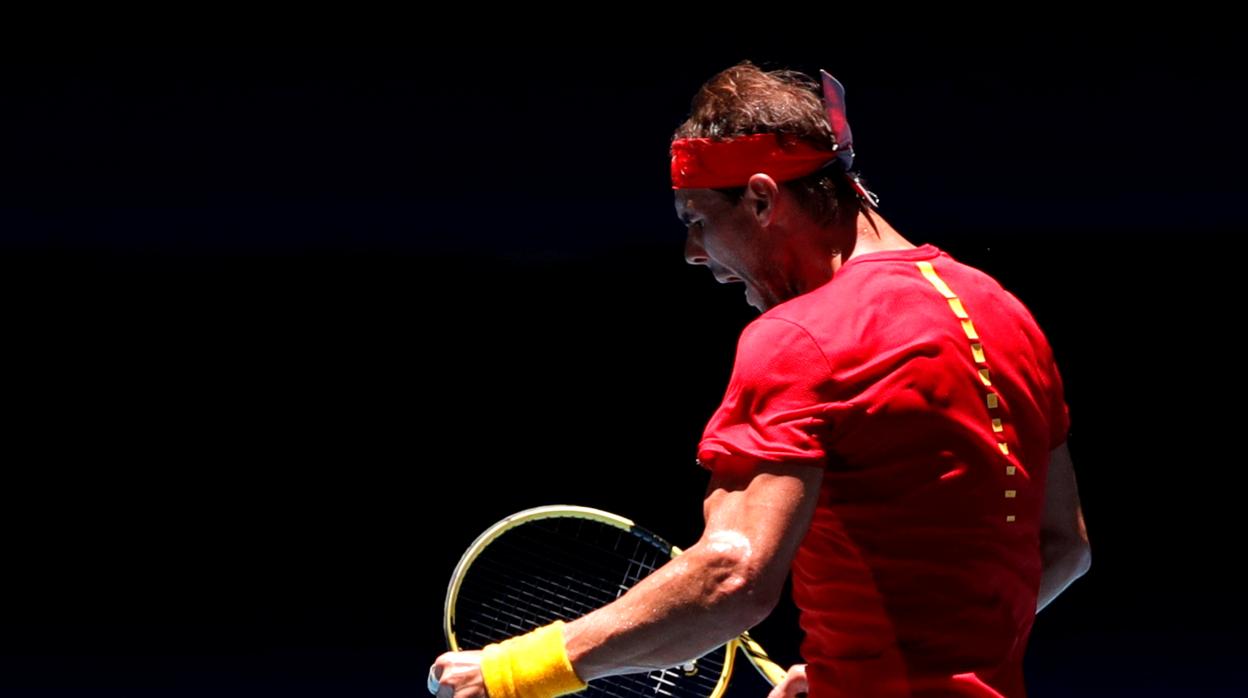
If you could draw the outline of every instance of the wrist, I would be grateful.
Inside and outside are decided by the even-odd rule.
[[[481,663],[482,676],[490,698],[549,698],[581,690],[588,685],[576,675],[567,654],[563,638],[563,621],[557,621],[524,635],[487,646],[483,651]]]

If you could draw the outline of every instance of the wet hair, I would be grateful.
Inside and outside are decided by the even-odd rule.
[[[716,74],[704,84],[693,98],[690,116],[675,132],[673,140],[685,138],[708,138],[720,140],[761,133],[791,134],[821,149],[833,150],[834,137],[823,106],[820,86],[814,79],[800,72],[789,70],[764,71],[747,60]],[[847,180],[847,175],[838,162],[834,160],[830,165],[810,175],[783,183],[795,196],[800,206],[820,224],[826,226],[852,224],[860,205],[859,198]],[[743,197],[745,190],[743,186],[714,190],[726,195],[734,205]]]

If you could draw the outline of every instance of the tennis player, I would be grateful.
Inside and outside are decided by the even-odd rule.
[[[1090,567],[1090,550],[1066,439],[1070,424],[1062,381],[1049,344],[1026,307],[991,277],[930,244],[914,245],[879,214],[876,198],[853,169],[853,146],[841,84],[825,72],[820,82],[791,71],[765,72],[746,61],[714,76],[699,91],[670,148],[676,212],[687,227],[686,261],[707,267],[719,283],[741,283],[746,301],[762,313],[743,330],[725,396],[706,427],[696,455],[711,477],[704,503],[705,531],[698,542],[614,602],[571,623],[556,623],[479,651],[443,653],[432,668],[439,698],[543,698],[579,690],[595,677],[675,666],[727,642],[769,615],[790,572],[804,636],[803,659],[774,690],[771,697],[1024,696],[1023,657],[1035,614]],[[955,156],[957,143],[934,140],[924,158],[945,164]]]

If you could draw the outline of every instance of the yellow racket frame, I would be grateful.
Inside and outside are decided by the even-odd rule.
[[[454,651],[461,651],[455,632],[454,611],[461,585],[468,570],[479,555],[495,540],[505,532],[522,524],[545,518],[583,518],[631,532],[641,532],[645,537],[652,538],[669,547],[673,558],[682,553],[680,549],[624,517],[594,508],[571,505],[548,505],[524,510],[508,516],[491,526],[474,540],[458,562],[449,584],[444,605],[444,630],[448,646]],[[764,649],[745,632],[725,645],[723,669],[710,698],[721,698],[727,687],[734,665],[735,654],[738,649],[770,684],[775,685],[785,678],[786,671],[770,659]]]

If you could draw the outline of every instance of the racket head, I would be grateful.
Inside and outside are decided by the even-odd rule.
[[[451,650],[477,649],[559,620],[572,621],[610,602],[680,552],[667,541],[621,516],[588,507],[557,505],[534,508],[512,514],[488,528],[467,549],[452,574],[444,606],[444,631]],[[735,640],[685,666],[596,679],[580,694],[589,698],[620,698],[643,693],[659,698],[721,698],[733,667]]]

